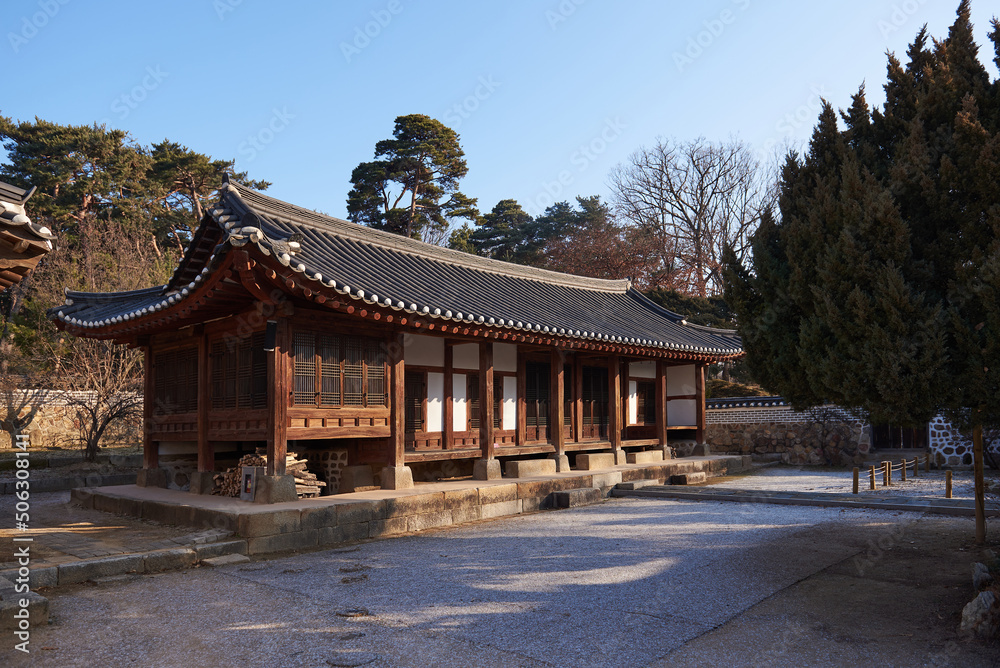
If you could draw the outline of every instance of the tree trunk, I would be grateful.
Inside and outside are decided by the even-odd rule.
[[[984,545],[986,541],[984,470],[983,428],[981,424],[976,424],[973,430],[973,455],[975,490],[975,519],[976,523],[975,532],[975,544]]]

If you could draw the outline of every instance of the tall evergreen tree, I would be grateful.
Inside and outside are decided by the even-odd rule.
[[[831,107],[825,104],[804,159],[790,156],[782,174],[779,221],[767,220],[754,236],[752,262],[744,268],[731,252],[727,258],[727,300],[736,310],[750,368],[765,387],[782,393],[800,408],[830,401],[861,411],[877,421],[917,425],[941,411],[973,434],[975,449],[978,542],[985,541],[982,476],[982,427],[1000,425],[1000,82],[990,80],[973,41],[969,1],[962,0],[948,37],[928,49],[926,30],[921,30],[908,50],[909,62],[905,67],[889,56],[885,106],[869,113],[861,90],[842,117],[847,127],[841,131]],[[991,36],[1000,58],[997,22]]]

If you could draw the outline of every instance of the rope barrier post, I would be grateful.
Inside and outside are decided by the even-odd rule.
[[[876,467],[871,464],[869,473],[870,477],[870,490],[876,490],[876,472],[875,474]]]
[[[945,480],[946,482],[945,497],[951,500],[952,496],[952,472],[950,469],[946,471],[946,475]]]
[[[858,495],[859,491],[859,468],[854,466],[853,471],[853,493]]]
[[[887,466],[887,462],[883,461],[881,464],[883,481],[883,486],[889,486],[889,471]]]
[[[907,478],[907,460],[904,458],[902,458],[900,472],[901,470],[901,482],[906,482]]]

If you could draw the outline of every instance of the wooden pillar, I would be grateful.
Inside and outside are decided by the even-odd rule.
[[[215,467],[213,446],[208,442],[209,380],[209,352],[206,334],[202,332],[198,341],[197,382],[197,428],[198,472],[213,472]]]
[[[574,355],[573,375],[573,434],[575,442],[579,442],[583,440],[583,402],[582,398],[583,390],[583,372],[582,357],[578,354]]]
[[[143,348],[144,358],[144,384],[143,407],[143,468],[149,470],[158,469],[158,442],[152,440],[154,393],[154,369],[151,345],[147,343]]]
[[[555,447],[557,456],[565,454],[564,420],[564,353],[557,349],[552,349],[550,356],[550,404],[549,419],[551,436],[550,441]]]
[[[398,334],[393,342],[389,347],[390,381],[391,386],[390,395],[390,465],[396,467],[405,467],[405,378],[404,345],[403,334]]]
[[[613,450],[621,449],[621,431],[622,413],[621,390],[621,367],[619,355],[617,353],[608,355],[609,409],[609,439]]]
[[[288,322],[286,318],[278,318],[274,350],[267,353],[268,398],[267,445],[268,463],[265,473],[270,476],[285,475],[287,448],[287,420],[292,368],[290,356],[291,352]]]
[[[479,440],[483,459],[492,460],[495,456],[495,451],[493,417],[494,390],[493,381],[493,346],[491,341],[480,341],[479,346],[480,360],[479,377],[480,389],[479,393],[480,401],[480,415]]]
[[[519,345],[517,352],[517,389],[516,412],[517,423],[515,441],[518,446],[522,446],[526,445],[526,356]]]
[[[656,381],[655,392],[656,412],[655,417],[656,421],[658,442],[661,447],[666,446],[668,442],[666,400],[667,392],[666,388],[667,382],[667,371],[666,366],[662,360],[656,360]]]
[[[703,444],[705,441],[706,419],[705,406],[705,364],[696,364],[696,440],[698,444]]]
[[[453,345],[446,340],[444,352],[444,395],[443,418],[442,447],[446,450],[454,447],[454,440],[453,371]]]

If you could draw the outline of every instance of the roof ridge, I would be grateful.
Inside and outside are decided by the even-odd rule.
[[[225,191],[233,193],[244,207],[256,212],[258,208],[243,195],[249,194],[251,199],[262,200],[265,209],[269,202],[273,202],[275,208],[288,207],[308,219],[293,221],[299,224],[340,235],[361,243],[366,243],[431,260],[505,276],[513,276],[550,284],[601,292],[626,293],[632,286],[628,279],[601,279],[584,277],[477,256],[465,252],[439,246],[368,227],[316,212],[263,194],[230,179],[223,187]],[[271,211],[273,215],[281,215],[276,211]]]

